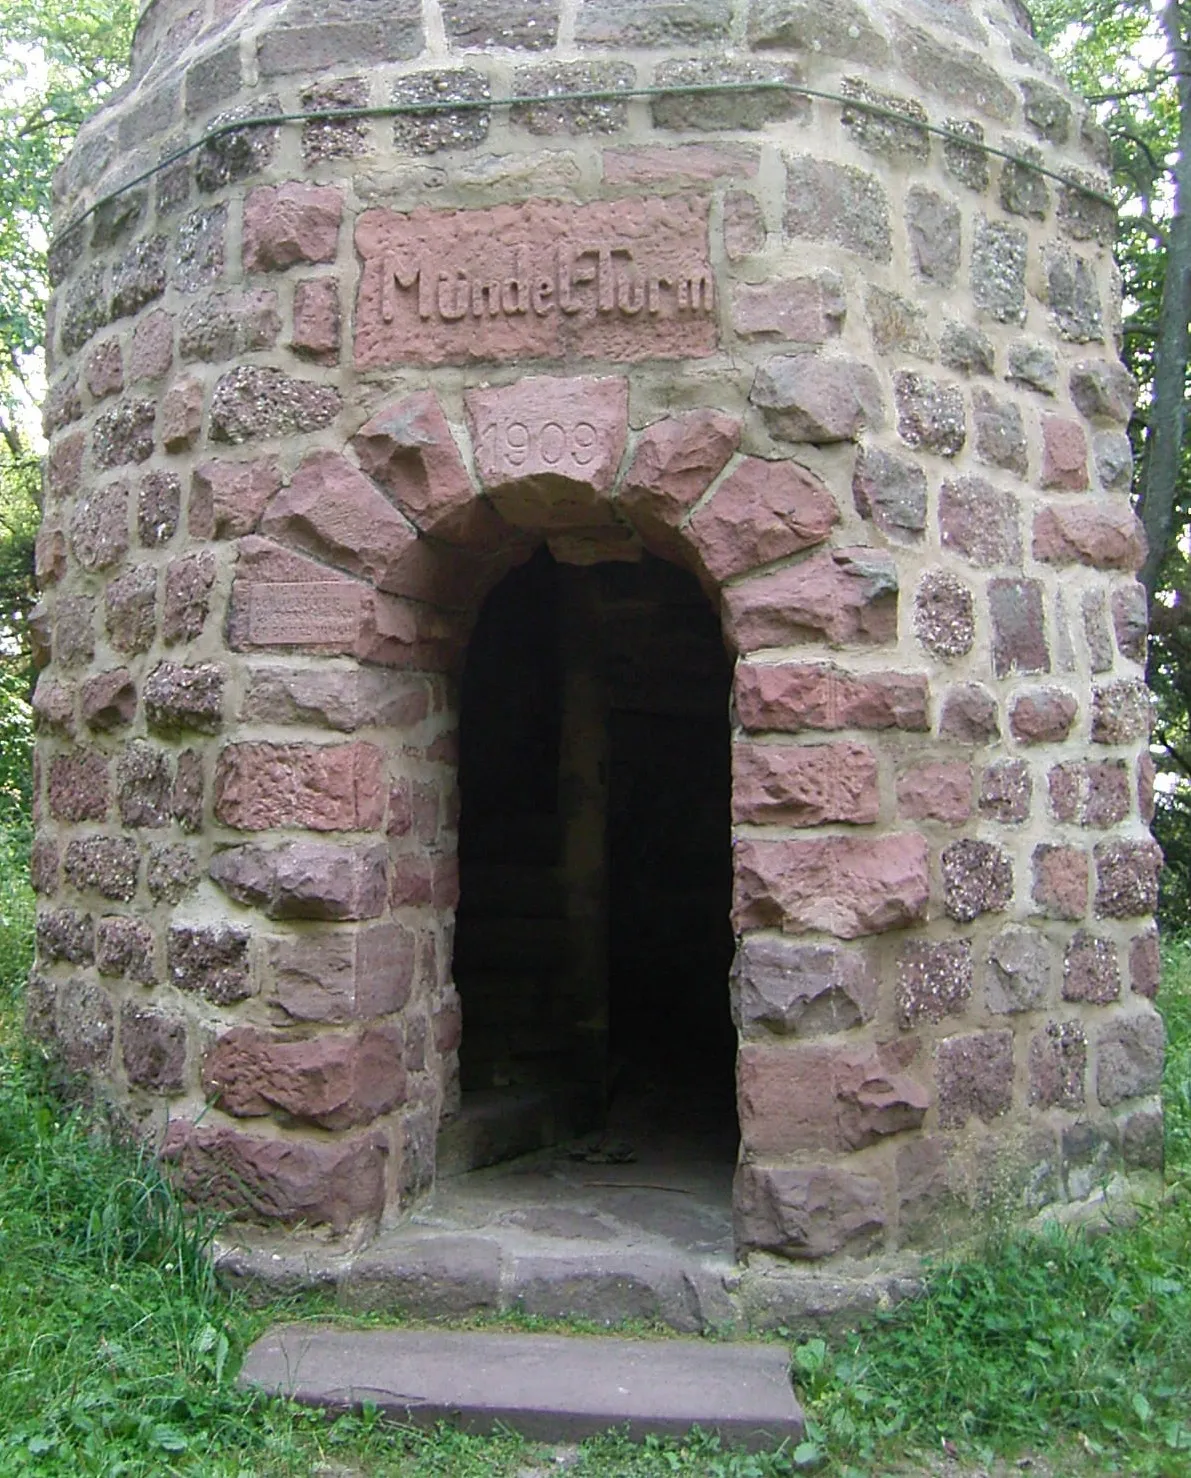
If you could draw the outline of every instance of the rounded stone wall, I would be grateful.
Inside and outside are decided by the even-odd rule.
[[[1056,79],[1008,0],[154,0],[141,17],[131,82],[84,130],[58,181],[44,523],[38,542],[37,962],[30,989],[30,1026],[165,1147],[187,1192],[255,1220],[345,1229],[398,1214],[433,1186],[437,1133],[458,1107],[459,1002],[452,981],[458,671],[484,595],[544,542],[562,565],[666,559],[693,571],[716,606],[735,666],[732,710],[735,967],[723,987],[738,1029],[738,1250],[817,1260],[939,1244],[990,1198],[1035,1208],[1088,1195],[1109,1173],[1161,1165],[1155,884],[1140,534],[1128,501],[1133,387],[1116,356],[1118,296],[1099,130]]]

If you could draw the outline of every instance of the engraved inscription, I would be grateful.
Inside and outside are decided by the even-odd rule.
[[[359,628],[363,592],[355,586],[341,582],[260,583],[250,586],[248,605],[248,639],[252,645],[339,644],[354,640]]]
[[[589,421],[580,420],[567,424],[550,418],[537,425],[522,419],[502,418],[498,416],[479,425],[477,450],[485,465],[507,472],[516,472],[533,465],[566,474],[571,471],[578,473],[591,466],[596,454],[598,437],[596,429]]]
[[[699,356],[713,351],[717,340],[715,285],[708,252],[708,201],[702,197],[601,201],[579,206],[541,200],[478,210],[367,211],[356,224],[356,246],[362,260],[354,356],[360,366],[413,362],[436,364],[507,358],[590,357],[618,360]]]

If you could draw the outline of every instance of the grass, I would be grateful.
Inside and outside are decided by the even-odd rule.
[[[404,1478],[486,1478],[552,1467],[548,1454],[512,1434],[477,1439],[445,1428],[426,1434],[385,1425],[373,1411],[338,1419],[239,1391],[233,1381],[243,1350],[270,1321],[329,1312],[314,1299],[254,1309],[215,1285],[205,1253],[213,1224],[181,1210],[155,1166],[55,1097],[45,1064],[18,1040],[20,985],[28,965],[32,899],[20,878],[20,842],[0,842],[0,1475],[147,1475],[400,1474]],[[1167,946],[1163,1002],[1170,1038],[1166,1084],[1169,1190],[1164,1202],[1132,1226],[1099,1238],[993,1232],[978,1255],[932,1268],[924,1296],[832,1346],[814,1339],[791,1350],[796,1376],[811,1422],[802,1448],[755,1457],[723,1452],[712,1438],[633,1444],[613,1434],[584,1446],[567,1471],[583,1478],[657,1478],[664,1474],[775,1478],[805,1470],[838,1475],[903,1471],[946,1449],[973,1463],[1029,1451],[1061,1473],[1191,1474],[1191,1060],[1191,942]]]

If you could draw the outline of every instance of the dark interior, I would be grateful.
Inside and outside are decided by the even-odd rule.
[[[482,609],[470,644],[460,696],[461,892],[453,967],[465,1017],[460,1067],[464,1098],[548,1096],[555,1139],[598,1132],[627,1139],[695,1136],[704,1155],[714,1139],[727,1159],[735,1155],[734,1032],[730,1018],[727,979],[732,953],[728,698],[731,670],[714,612],[692,575],[653,557],[584,567],[557,564],[544,547],[495,587]]]

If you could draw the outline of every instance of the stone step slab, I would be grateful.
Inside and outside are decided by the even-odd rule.
[[[272,1328],[249,1349],[239,1383],[303,1403],[333,1410],[353,1409],[369,1402],[394,1419],[428,1425],[444,1420],[482,1434],[504,1424],[534,1441],[579,1441],[614,1427],[634,1437],[684,1435],[694,1426],[718,1433],[723,1442],[757,1451],[800,1440],[804,1430],[803,1415],[791,1386],[785,1345],[423,1330],[349,1330],[297,1325]]]

